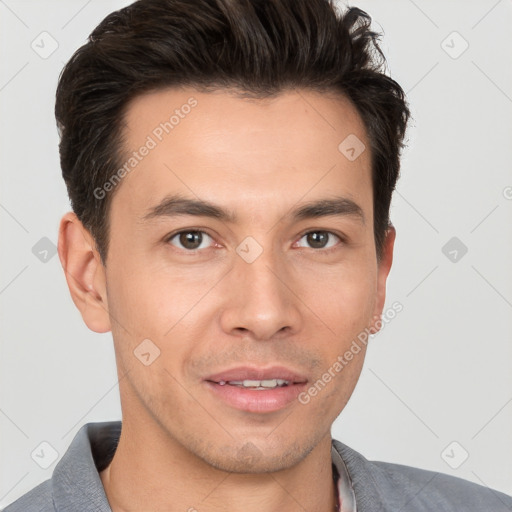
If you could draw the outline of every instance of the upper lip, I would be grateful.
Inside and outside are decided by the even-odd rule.
[[[206,378],[205,381],[217,382],[224,381],[263,380],[280,379],[288,381],[290,383],[305,383],[308,379],[303,375],[298,372],[282,366],[276,366],[261,368],[250,366],[242,366],[233,368],[216,373]]]

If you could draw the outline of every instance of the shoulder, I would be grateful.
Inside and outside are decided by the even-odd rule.
[[[116,448],[121,428],[121,421],[109,422],[90,423],[83,425],[75,435],[70,445],[56,465],[53,472],[51,479],[45,481],[22,496],[3,510],[3,512],[56,512],[73,511],[88,512],[109,511],[110,509],[104,490],[99,473],[110,461]]]
[[[54,512],[55,508],[53,502],[51,480],[46,480],[16,500],[16,501],[4,508],[2,512]]]
[[[462,510],[466,512],[512,512],[512,497],[484,486],[473,483],[463,479],[437,472],[424,470],[404,465],[368,460],[362,455],[335,439],[332,444],[340,454],[345,463],[353,485],[359,511],[387,511],[406,510],[410,512],[425,512],[433,510],[437,512],[454,512]]]

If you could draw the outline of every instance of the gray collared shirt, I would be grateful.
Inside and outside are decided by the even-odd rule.
[[[335,474],[339,475],[338,486],[342,512],[356,512],[356,500],[358,512],[512,512],[512,497],[480,485],[440,473],[390,463],[370,461],[341,442],[332,440],[332,460]],[[40,484],[6,508],[3,512],[107,512],[111,511],[99,474],[110,462],[115,452],[121,429],[121,422],[88,423],[79,430],[68,449],[55,467],[52,478]]]

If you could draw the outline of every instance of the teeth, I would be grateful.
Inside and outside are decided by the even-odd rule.
[[[220,381],[219,384],[224,385],[227,383],[231,385],[248,388],[265,389],[285,386],[289,384],[289,382],[283,379],[270,379],[266,380],[254,380],[232,381],[227,382],[225,381]]]

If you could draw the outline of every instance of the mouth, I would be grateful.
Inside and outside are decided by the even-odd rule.
[[[217,399],[230,406],[243,411],[261,413],[278,411],[290,405],[307,385],[308,379],[303,375],[284,367],[274,367],[265,369],[249,367],[239,367],[210,376],[203,381]]]
[[[282,379],[276,378],[278,379],[253,380],[245,379],[247,380],[237,381],[234,380],[230,381],[226,381],[222,380],[216,383],[221,386],[228,385],[240,387],[247,389],[259,390],[274,389],[278,387],[284,387],[290,385],[289,381]]]

